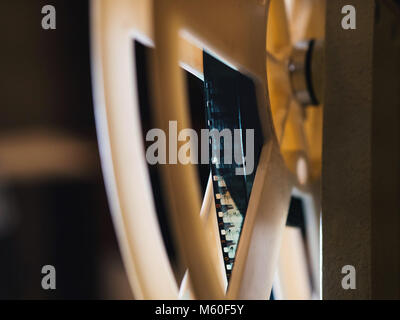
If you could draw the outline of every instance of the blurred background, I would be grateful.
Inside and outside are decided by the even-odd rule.
[[[91,91],[88,1],[78,0],[61,1],[2,0],[0,4],[0,179],[0,299],[103,299],[128,299],[132,297],[119,252],[108,206],[102,177],[97,145]],[[57,11],[57,30],[42,30],[42,7],[49,4],[55,6]],[[56,268],[56,290],[42,290],[42,267],[48,264]]]

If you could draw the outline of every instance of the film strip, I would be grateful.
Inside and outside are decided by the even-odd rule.
[[[209,148],[211,172],[213,177],[213,186],[217,217],[225,268],[228,282],[231,276],[242,229],[255,176],[255,171],[247,175],[236,175],[237,169],[243,169],[243,163],[237,163],[233,161],[225,161],[225,151],[231,152],[230,157],[234,158],[233,154],[239,150],[243,160],[245,158],[244,151],[246,142],[243,138],[245,129],[253,129],[255,134],[254,144],[255,158],[254,164],[256,169],[263,142],[259,121],[254,84],[251,79],[204,52],[204,83],[207,127],[211,131],[216,129],[219,133],[228,128],[232,139],[231,144],[233,150],[225,150],[225,138],[221,139],[222,135],[218,136],[219,142],[214,137],[210,137]],[[241,139],[232,138],[235,130],[241,132]]]
[[[244,219],[244,215],[240,211],[236,205],[227,188],[223,176],[215,175],[213,177],[213,185],[214,189],[219,191],[214,193],[215,199],[215,203],[217,214],[218,224],[224,261],[228,280],[229,280],[231,275],[238,245],[241,231]]]

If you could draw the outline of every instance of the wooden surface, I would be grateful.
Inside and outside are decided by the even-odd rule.
[[[357,10],[357,29],[349,31],[340,28],[341,8],[349,3],[341,1],[328,1],[327,14],[326,63],[326,101],[324,119],[323,183],[322,193],[323,231],[323,299],[346,299],[399,298],[399,226],[399,88],[399,46],[398,17],[394,9],[385,6],[383,1],[363,0],[352,1]],[[353,265],[356,269],[356,290],[344,290],[341,285],[342,276],[341,271],[344,265]]]

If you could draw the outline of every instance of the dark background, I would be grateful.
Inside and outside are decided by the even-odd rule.
[[[77,0],[60,1],[2,0],[0,4],[0,262],[0,299],[17,299],[24,298],[37,299],[50,298],[61,299],[132,298],[118,249],[110,215],[103,183],[97,145],[91,91],[89,33],[89,7],[87,1]],[[56,290],[45,291],[41,287],[41,267],[47,263],[56,267]],[[53,5],[56,9],[56,30],[43,30],[41,26],[42,15],[41,10],[44,5]]]

